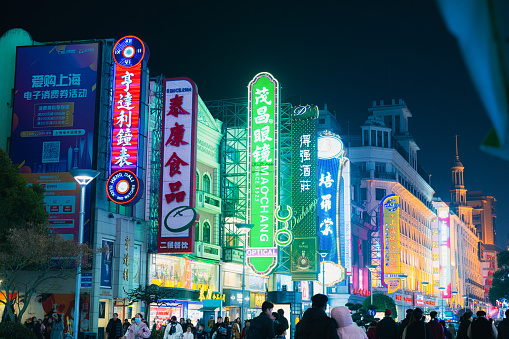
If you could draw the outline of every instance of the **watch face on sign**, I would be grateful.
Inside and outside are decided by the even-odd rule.
[[[126,170],[120,170],[113,173],[110,177],[107,182],[107,192],[109,199],[118,204],[133,204],[137,202],[141,196],[140,191],[140,183],[138,179],[134,173],[130,171]]]
[[[119,65],[123,67],[132,67],[137,65],[143,60],[145,52],[145,48],[143,42],[139,38],[132,36],[126,36],[118,41],[115,45],[113,51],[115,62]]]
[[[195,209],[189,206],[179,206],[170,211],[166,216],[164,220],[164,226],[168,231],[176,233],[184,231],[190,228],[194,224],[197,219],[198,215]]]

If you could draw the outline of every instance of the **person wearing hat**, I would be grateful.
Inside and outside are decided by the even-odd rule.
[[[183,330],[181,324],[177,322],[177,318],[176,316],[172,316],[170,320],[170,323],[167,325],[165,330],[163,339],[174,339],[179,338],[183,334]]]
[[[311,298],[312,302],[312,308],[307,309],[301,319],[296,326],[295,339],[339,339],[336,329],[337,325],[335,320],[327,316],[325,312],[328,300],[328,297],[322,294],[316,294]]]
[[[392,317],[392,311],[389,309],[385,309],[385,316],[379,323],[376,330],[375,335],[375,339],[399,339],[398,327],[396,323]]]
[[[476,313],[477,317],[471,324],[468,329],[467,334],[470,339],[488,339],[492,338],[496,339],[498,335],[498,331],[492,321],[485,318],[486,312],[481,310]]]

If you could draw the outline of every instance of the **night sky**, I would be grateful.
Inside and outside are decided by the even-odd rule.
[[[455,41],[446,28],[433,0],[365,0],[300,2],[296,1],[171,1],[153,2],[86,2],[71,8],[68,2],[36,2],[13,1],[2,5],[0,16],[0,34],[15,27],[26,29],[37,42],[106,38],[118,39],[126,35],[136,35],[146,42],[151,52],[149,64],[151,75],[188,76],[197,83],[201,97],[206,100],[246,97],[248,82],[260,71],[271,72],[282,84],[282,98],[299,96],[302,104],[317,104],[321,109],[325,103],[336,112],[344,133],[359,134],[373,100],[404,99],[413,115],[409,122],[410,131],[420,148],[419,163],[432,175],[431,182],[437,196],[448,202],[451,183],[450,169],[455,153],[454,135],[458,133],[460,159],[465,167],[465,185],[468,190],[481,190],[497,199],[497,243],[505,248],[509,218],[508,176],[509,162],[484,154],[479,148],[491,125],[486,113],[473,86]]]

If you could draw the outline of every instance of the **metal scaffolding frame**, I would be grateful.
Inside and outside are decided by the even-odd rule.
[[[207,101],[206,105],[213,117],[222,122],[222,132],[223,136],[220,147],[220,193],[222,201],[222,212],[220,220],[219,237],[219,242],[223,249],[242,248],[242,236],[235,227],[235,223],[245,223],[247,210],[247,147],[247,119],[248,115],[247,98],[237,98],[235,99]],[[280,104],[280,204],[284,210],[286,205],[291,205],[291,104]],[[290,247],[279,249],[279,265],[276,269],[276,273],[289,273],[290,265]]]
[[[150,153],[150,200],[149,223],[150,221],[149,231],[148,248],[149,252],[157,252],[157,245],[159,221],[159,204],[160,186],[161,164],[161,135],[163,100],[163,75],[161,75],[149,80],[154,82],[154,86],[151,95],[153,95],[153,100],[150,108],[149,131],[151,148]]]

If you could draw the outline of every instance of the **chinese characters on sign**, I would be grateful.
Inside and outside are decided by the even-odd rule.
[[[195,207],[195,196],[196,192],[195,183],[196,163],[197,103],[198,94],[194,82],[186,78],[176,78],[174,79],[164,79],[164,93],[163,130],[161,141],[162,145],[161,170],[160,225],[158,248],[158,253],[190,253],[194,251],[194,222],[196,218],[195,212],[185,207]],[[181,228],[175,225],[188,225]]]
[[[317,106],[313,105],[293,107],[292,116],[292,161],[291,165],[292,173],[292,207],[295,212],[295,217],[292,223],[292,228],[295,238],[291,248],[291,271],[293,281],[299,281],[316,280],[318,269],[318,265],[316,226],[317,187],[316,176],[316,159],[317,155],[316,146],[316,119],[319,113]]]
[[[248,223],[254,224],[254,228],[250,232],[248,248],[254,250],[260,250],[263,255],[247,258],[247,264],[258,274],[269,274],[277,264],[277,252],[273,255],[276,244],[274,233],[277,222],[275,218],[274,208],[278,203],[278,181],[277,176],[278,166],[279,98],[279,83],[271,74],[263,72],[256,75],[248,85],[248,209]]]
[[[381,265],[382,271],[382,285],[388,288],[388,292],[391,293],[395,292],[399,287],[401,281],[398,275],[401,273],[400,263],[400,228],[399,213],[400,207],[399,200],[399,196],[392,194],[387,196],[382,200],[380,205],[381,209],[381,222],[382,226],[381,231],[382,253],[382,261]]]
[[[129,252],[130,242],[131,240],[129,236],[128,235],[125,239],[125,253],[123,259],[123,280],[125,281],[129,281]]]
[[[442,291],[442,298],[451,298],[451,260],[450,237],[450,224],[449,207],[439,207],[437,210],[438,219],[439,235],[439,239],[438,243],[439,245],[440,263],[439,268],[440,266],[439,275],[440,287],[445,287],[445,290]]]

